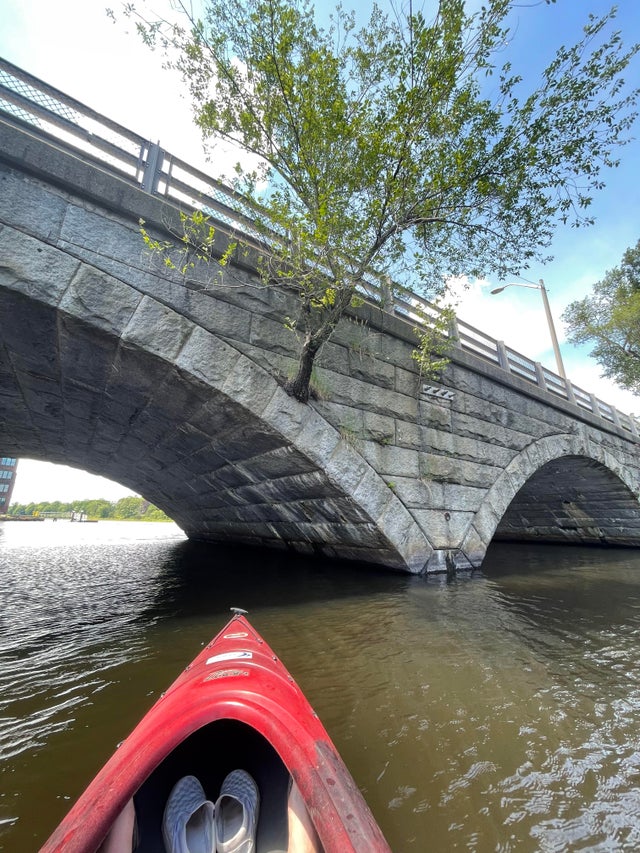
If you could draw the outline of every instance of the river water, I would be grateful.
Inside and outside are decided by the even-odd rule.
[[[161,692],[227,619],[229,606],[240,605],[288,667],[319,714],[364,794],[395,853],[418,851],[616,851],[640,849],[640,556],[637,552],[509,546],[492,546],[481,572],[449,582],[360,569],[268,552],[247,552],[187,542],[175,525],[109,522],[86,524],[0,522],[0,849],[17,853],[37,850],[89,780]]]

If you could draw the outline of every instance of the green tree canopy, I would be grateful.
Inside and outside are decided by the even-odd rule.
[[[589,206],[594,191],[603,186],[602,169],[616,163],[615,154],[632,124],[638,92],[625,90],[621,76],[638,47],[625,48],[613,25],[615,10],[601,18],[588,17],[581,39],[572,47],[560,47],[536,87],[529,87],[499,58],[508,37],[507,20],[513,0],[487,0],[478,12],[468,13],[464,0],[440,0],[431,21],[422,12],[385,14],[374,4],[368,23],[357,29],[354,15],[337,7],[325,29],[319,25],[310,0],[206,0],[203,20],[186,17],[183,26],[146,18],[139,8],[129,7],[147,44],[165,48],[169,63],[181,73],[192,98],[195,119],[206,140],[232,140],[251,156],[237,165],[237,188],[254,203],[253,211],[268,242],[264,265],[265,281],[296,286],[300,295],[300,315],[288,323],[299,334],[301,358],[298,373],[286,386],[297,399],[306,400],[313,360],[346,310],[353,304],[366,277],[397,280],[429,295],[440,292],[448,276],[517,275],[535,259],[543,260],[557,223],[590,224]]]
[[[82,511],[86,512],[88,517],[92,519],[109,518],[113,510],[113,504],[105,499],[89,499],[87,500],[80,500],[72,502],[72,509],[75,511]]]
[[[591,354],[603,368],[605,376],[611,378],[620,386],[640,396],[640,239],[637,244],[625,252],[620,265],[606,273],[603,279],[595,284],[591,294],[569,305],[562,316],[567,325],[569,338],[575,344],[594,343]]]
[[[85,512],[90,519],[102,519],[160,521],[170,521],[164,512],[141,497],[130,496],[121,499],[117,502],[110,502],[104,499],[86,499],[76,500],[72,502],[48,501],[26,504],[12,503],[7,512],[11,515],[39,515],[43,513],[58,513]]]
[[[128,496],[120,499],[116,502],[114,513],[114,518],[124,519],[137,517],[142,514],[142,509],[147,503],[143,498],[132,496]]]

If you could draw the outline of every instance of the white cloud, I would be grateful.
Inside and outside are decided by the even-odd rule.
[[[193,123],[188,91],[177,73],[164,69],[161,54],[143,46],[132,22],[118,14],[121,3],[112,3],[117,17],[116,24],[107,17],[105,0],[56,0],[3,0],[3,26],[0,32],[0,55],[47,83],[152,142],[159,142],[166,151],[215,177],[231,172],[239,154],[226,145],[216,145],[210,162],[205,154],[200,132]],[[170,0],[159,0],[153,4],[158,14],[170,18],[176,15]]]
[[[65,502],[81,499],[105,499],[113,502],[123,497],[134,494],[131,490],[105,478],[95,476],[83,471],[65,466],[28,459],[20,459],[18,463],[15,488],[12,497],[12,503],[25,503],[58,500]]]
[[[504,343],[509,347],[533,360],[539,360],[553,348],[541,294],[533,289],[514,287],[492,296],[491,290],[501,285],[484,280],[468,281],[461,280],[454,285],[451,298],[459,320]],[[555,312],[552,305],[555,329],[560,342],[564,341],[564,330],[555,320]]]

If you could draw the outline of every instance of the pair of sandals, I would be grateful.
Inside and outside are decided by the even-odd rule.
[[[162,830],[166,853],[254,853],[260,798],[257,786],[250,774],[243,770],[234,770],[224,779],[216,804],[207,799],[199,780],[193,776],[186,776],[180,779],[173,788],[167,802],[163,817]]]

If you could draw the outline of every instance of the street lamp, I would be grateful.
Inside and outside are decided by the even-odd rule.
[[[546,288],[542,279],[540,279],[538,284],[511,283],[495,289],[491,291],[491,294],[497,294],[509,287],[515,286],[539,290],[542,296],[547,320],[559,375],[567,382],[567,379],[556,334],[547,294]]]

